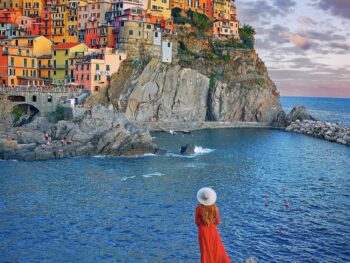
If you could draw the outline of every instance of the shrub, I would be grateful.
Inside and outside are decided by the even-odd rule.
[[[182,9],[177,7],[175,9],[174,7],[171,11],[171,14],[173,18],[177,18],[181,17],[181,15]]]
[[[14,116],[15,120],[15,121],[19,120],[22,115],[24,114],[23,110],[19,107],[14,107],[12,111],[12,115]]]
[[[189,52],[187,47],[185,43],[181,41],[179,41],[179,53],[186,54]]]

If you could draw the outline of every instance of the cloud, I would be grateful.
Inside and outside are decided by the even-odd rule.
[[[284,12],[289,12],[291,8],[295,7],[296,6],[296,2],[292,0],[274,0],[274,5],[278,8]]]
[[[320,1],[318,5],[321,9],[329,11],[334,15],[342,17],[348,19],[350,19],[350,1],[348,0],[320,0]]]
[[[297,21],[301,24],[306,25],[313,25],[317,24],[312,18],[304,16],[300,16],[302,17],[298,17]]]
[[[333,42],[328,45],[332,48],[346,50],[350,50],[350,45],[345,42]]]
[[[311,48],[312,44],[313,43],[309,40],[298,35],[293,34],[288,32],[284,32],[280,34],[280,36],[288,39],[293,43],[303,49],[306,50],[310,48]]]

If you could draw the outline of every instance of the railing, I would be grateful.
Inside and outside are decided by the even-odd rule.
[[[0,92],[7,94],[7,93],[11,94],[16,93],[29,92],[33,92],[52,93],[68,93],[79,92],[79,90],[81,94],[82,90],[81,89],[77,89],[69,88],[65,86],[53,87],[54,86],[37,87],[21,86],[18,86],[14,87],[0,87]]]

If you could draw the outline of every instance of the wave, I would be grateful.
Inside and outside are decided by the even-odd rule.
[[[210,153],[216,150],[208,148],[204,148],[200,146],[195,146],[194,151],[194,153],[190,155],[184,155],[177,153],[172,153],[170,152],[165,155],[171,157],[188,158],[195,158],[195,157]]]
[[[126,176],[119,179],[122,181],[127,181],[127,180],[135,178],[137,176],[132,176],[128,177]]]
[[[156,176],[161,177],[159,176],[163,176],[163,174],[158,172],[153,172],[155,173],[152,173],[141,175],[145,178],[150,178]]]

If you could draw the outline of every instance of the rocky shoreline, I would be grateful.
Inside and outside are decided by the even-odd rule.
[[[12,127],[5,125],[0,125],[0,159],[8,160],[12,159],[19,160],[41,160],[80,156],[106,155],[111,156],[133,156],[148,153],[155,153],[158,151],[154,144],[148,131],[132,124],[125,118],[124,114],[118,113],[101,106],[96,106],[91,109],[85,109],[75,118],[71,121],[66,121],[62,120],[55,124],[51,124],[44,118],[40,117],[24,127]]]
[[[350,128],[346,128],[339,126],[341,125],[333,124],[328,122],[312,120],[296,120],[286,127],[285,130],[289,132],[293,132],[310,136],[326,140],[326,141],[339,143],[345,145],[350,146]]]

